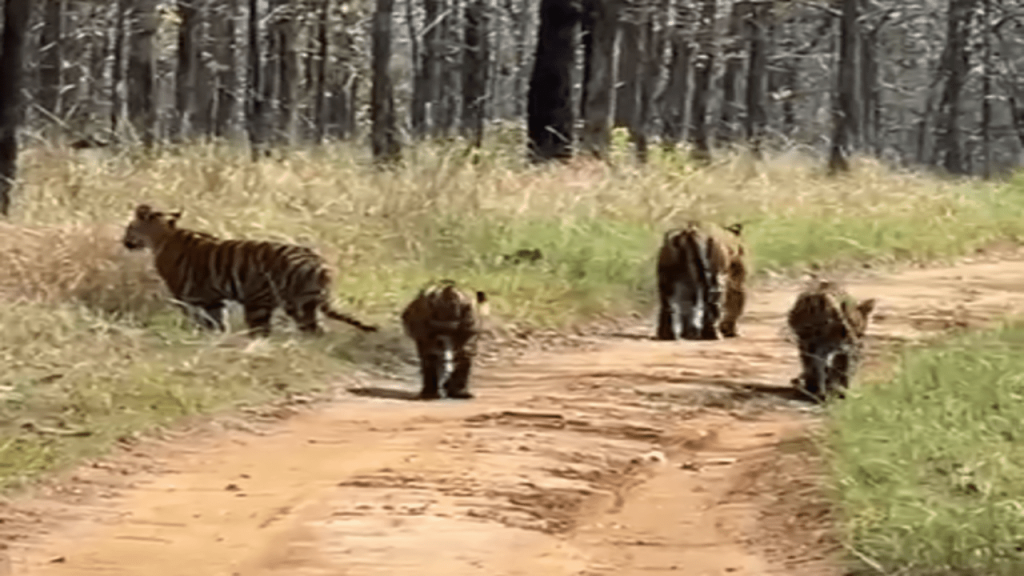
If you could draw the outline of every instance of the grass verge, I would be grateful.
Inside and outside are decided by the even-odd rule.
[[[1020,426],[1024,415],[1024,324],[1012,324],[997,330],[959,336],[938,344],[904,351],[896,374],[890,382],[861,386],[847,401],[834,405],[827,443],[838,499],[847,535],[853,548],[878,566],[864,573],[923,575],[947,574],[999,576],[1020,574],[1024,561],[1024,427]]]
[[[470,152],[456,146],[425,145],[407,150],[406,165],[384,172],[369,167],[364,149],[342,144],[292,152],[254,165],[245,150],[219,146],[193,146],[146,156],[40,148],[25,151],[14,217],[0,228],[0,298],[9,303],[0,319],[1,393],[0,487],[107,447],[111,438],[189,414],[215,411],[280,395],[282,381],[292,389],[316,385],[355,362],[383,362],[412,355],[398,328],[398,311],[429,278],[452,277],[490,294],[492,314],[503,322],[560,328],[589,317],[648,310],[654,297],[653,259],[663,229],[692,217],[744,222],[756,272],[779,271],[803,264],[934,258],[961,254],[995,239],[1020,237],[1024,231],[1024,183],[987,187],[890,172],[872,162],[859,162],[849,177],[827,179],[818,163],[792,154],[757,163],[739,154],[697,171],[677,156],[659,151],[642,169],[625,161],[621,146],[612,165],[583,162],[562,166],[530,167],[523,162],[518,139],[497,133],[482,151]],[[227,236],[288,240],[314,246],[339,270],[335,291],[342,308],[385,327],[381,335],[359,335],[334,322],[322,343],[298,339],[286,329],[256,348],[196,333],[167,302],[161,281],[154,276],[148,254],[127,253],[120,245],[121,232],[139,201],[186,212],[179,225]],[[523,248],[539,248],[544,258],[533,264],[512,264],[501,257]],[[43,426],[90,430],[91,436],[39,433]]]

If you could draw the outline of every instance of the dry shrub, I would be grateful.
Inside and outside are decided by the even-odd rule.
[[[148,253],[129,253],[120,242],[120,229],[110,226],[72,224],[63,226],[17,225],[0,223],[0,268],[4,273],[0,278],[0,296],[6,300],[23,300],[48,303],[75,302],[102,313],[118,316],[145,316],[164,303],[163,283],[153,270]]]

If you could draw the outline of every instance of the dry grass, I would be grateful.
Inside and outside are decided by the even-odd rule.
[[[760,164],[738,154],[700,171],[660,150],[646,169],[632,165],[620,143],[614,166],[586,162],[544,167],[525,166],[509,134],[498,134],[483,151],[469,152],[457,146],[424,145],[408,152],[406,166],[385,173],[369,167],[364,150],[347,145],[292,151],[282,158],[253,164],[244,150],[202,145],[151,156],[39,149],[27,150],[22,159],[22,183],[10,223],[0,225],[0,298],[10,303],[0,318],[0,355],[7,359],[0,389],[9,391],[0,428],[18,441],[0,449],[0,481],[48,468],[105,445],[113,430],[138,429],[190,413],[221,409],[242,397],[256,402],[276,394],[282,379],[293,388],[317,382],[349,360],[383,362],[407,347],[397,327],[398,310],[429,278],[452,277],[491,293],[492,314],[506,322],[562,326],[590,316],[647,309],[653,297],[653,256],[664,228],[691,217],[744,221],[758,271],[787,269],[800,264],[956,255],[996,238],[1016,238],[1024,228],[1021,187],[982,187],[887,171],[875,163],[860,161],[851,177],[826,179],[818,164],[793,153]],[[121,232],[137,202],[186,211],[180,225],[226,236],[287,240],[316,246],[340,270],[335,291],[341,307],[385,327],[381,335],[362,335],[341,324],[328,323],[329,336],[319,341],[298,340],[286,329],[261,347],[258,362],[244,347],[196,332],[171,305],[145,254],[129,254],[120,245]],[[92,437],[43,437],[18,427],[22,419],[96,430]],[[545,256],[538,263],[511,265],[500,257],[522,248],[540,248]],[[18,455],[46,447],[54,457],[26,461],[11,451],[19,442]],[[71,402],[85,393],[89,401]]]

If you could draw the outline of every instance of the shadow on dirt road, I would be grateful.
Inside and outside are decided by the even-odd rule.
[[[38,576],[105,575],[145,576],[448,575],[821,575],[841,573],[834,556],[840,549],[830,530],[828,506],[821,498],[812,454],[804,435],[821,414],[788,386],[797,369],[796,349],[782,338],[783,315],[796,295],[793,286],[754,293],[740,339],[714,342],[658,342],[648,339],[649,326],[592,338],[587,349],[540,353],[478,370],[475,401],[414,402],[415,378],[353,390],[334,403],[255,430],[188,434],[179,440],[145,442],[103,464],[78,470],[75,480],[96,495],[79,502],[47,494],[8,505],[7,531],[14,574]],[[1020,310],[1024,302],[1024,261],[1002,261],[920,270],[848,282],[855,296],[880,298],[878,317],[870,332],[875,342],[917,338],[923,331],[973,325]]]

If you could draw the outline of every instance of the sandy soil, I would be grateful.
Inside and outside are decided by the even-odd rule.
[[[650,340],[651,323],[586,338],[584,347],[539,352],[481,367],[476,376],[474,401],[409,402],[416,387],[414,373],[344,392],[336,403],[304,409],[284,420],[270,418],[184,432],[177,438],[139,442],[1,508],[0,536],[8,543],[7,573],[38,576],[113,575],[137,576],[454,575],[841,575],[836,541],[805,432],[820,421],[818,409],[799,400],[787,384],[798,369],[795,348],[784,339],[783,318],[796,293],[794,283],[755,292],[739,340],[665,343]],[[880,298],[879,313],[870,331],[874,347],[884,340],[913,339],[934,330],[970,326],[1017,312],[1024,306],[1024,257],[970,262],[955,267],[912,270],[883,276],[867,273],[847,282],[855,296]]]

